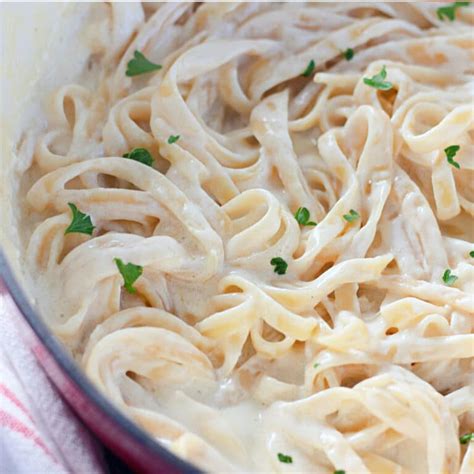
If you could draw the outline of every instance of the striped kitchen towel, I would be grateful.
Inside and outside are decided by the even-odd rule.
[[[16,309],[10,296],[2,285],[0,279],[0,474],[45,474],[68,473],[88,474],[103,473],[101,448],[74,415],[46,376],[22,337]]]

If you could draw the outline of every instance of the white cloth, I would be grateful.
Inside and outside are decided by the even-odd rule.
[[[45,374],[21,336],[22,323],[10,295],[3,291],[0,280],[0,474],[49,474],[70,473],[87,474],[104,473],[100,448],[63,400]]]

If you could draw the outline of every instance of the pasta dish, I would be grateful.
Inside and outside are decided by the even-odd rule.
[[[45,124],[31,146],[19,145],[18,153],[27,161],[23,175],[26,258],[41,314],[101,392],[162,445],[204,470],[214,472],[412,473],[472,473],[474,469],[474,337],[474,81],[474,7],[467,2],[441,3],[271,3],[197,3],[106,3],[94,5],[83,38],[92,50],[80,79],[55,91],[44,103]]]

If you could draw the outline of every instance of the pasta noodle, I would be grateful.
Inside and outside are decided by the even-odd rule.
[[[469,473],[474,469],[474,443],[459,440],[474,430],[473,381],[474,327],[474,206],[473,7],[430,3],[115,3],[95,5],[89,33],[92,51],[87,81],[60,87],[49,102],[47,128],[38,136],[28,176],[34,183],[27,192],[28,216],[36,222],[26,251],[43,315],[98,388],[128,416],[175,453],[206,470],[218,472],[419,473]]]

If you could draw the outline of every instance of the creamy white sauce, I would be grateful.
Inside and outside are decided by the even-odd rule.
[[[75,40],[83,59],[74,75],[70,55],[45,58],[52,65],[38,86],[43,111],[21,150],[21,186],[27,191],[19,226],[34,294],[46,321],[105,395],[162,444],[205,470],[220,472],[398,472],[468,472],[474,461],[473,448],[459,445],[459,436],[472,430],[471,386],[473,285],[471,182],[463,177],[474,170],[472,134],[472,60],[469,41],[473,8],[457,8],[455,23],[439,20],[435,4],[386,3],[358,4],[148,4],[113,4],[77,8],[83,19],[63,37],[64,51]],[[131,79],[124,73],[136,49],[162,67],[159,71]],[[71,221],[70,201],[93,219],[94,235],[63,233]],[[126,291],[114,258],[143,267],[132,295]],[[146,148],[155,160],[154,169],[121,156],[135,148]],[[363,81],[380,73],[384,65],[393,89],[381,93]],[[444,148],[458,143],[459,170],[446,161]],[[317,226],[302,226],[293,215],[304,206]],[[278,275],[270,261],[279,256],[289,265],[285,274]],[[459,278],[450,286],[445,285],[441,276],[447,267]],[[300,77],[311,59],[317,64],[313,78]],[[351,46],[355,56],[348,62],[340,53]],[[353,222],[346,221],[351,209],[360,216]],[[181,136],[175,144],[168,144],[169,135]],[[78,33],[83,20],[89,29]],[[94,44],[90,57],[83,52]]]

